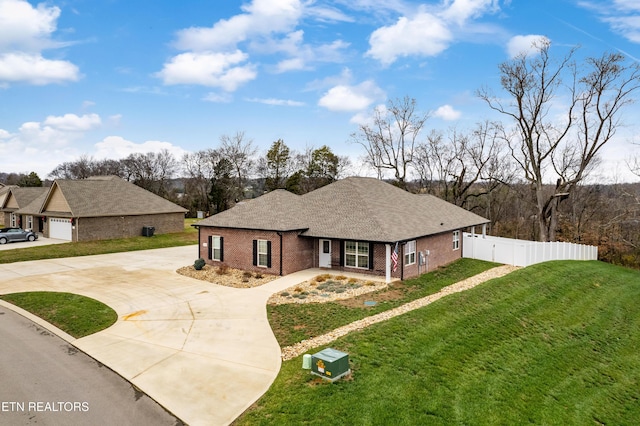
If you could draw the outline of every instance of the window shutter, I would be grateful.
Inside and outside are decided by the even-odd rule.
[[[212,259],[213,247],[213,238],[214,237],[210,236],[208,238],[208,259],[210,260]]]
[[[253,240],[253,265],[256,266],[257,264],[257,240]]]
[[[271,259],[271,241],[267,241],[267,267],[270,268],[271,268],[272,264]]]
[[[340,248],[339,252],[340,256],[339,262],[339,266],[344,266],[344,258],[345,242],[344,240],[340,240],[339,242],[340,244]]]
[[[223,237],[219,237],[220,243],[220,261],[223,262],[224,260],[224,252]]]
[[[374,252],[374,245],[373,243],[369,243],[369,270],[373,270]]]

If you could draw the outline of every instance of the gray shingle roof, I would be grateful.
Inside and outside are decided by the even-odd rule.
[[[302,197],[282,189],[278,189],[257,198],[239,203],[229,210],[224,211],[200,221],[197,225],[223,227],[280,231],[301,230],[308,227],[303,217],[304,207],[302,201]]]
[[[167,200],[116,176],[100,177],[79,180],[56,180],[51,189],[57,188],[61,191],[71,210],[71,216],[78,217],[120,216],[185,212],[187,210]]]
[[[352,177],[335,182],[300,197],[282,190],[275,191],[199,222],[197,226],[213,226],[250,229],[285,230],[304,229],[303,236],[385,242],[402,241],[487,223],[487,219],[433,196],[412,194],[375,178]]]
[[[28,205],[40,196],[47,193],[49,189],[48,187],[20,187],[14,186],[9,189],[10,195],[14,197],[20,209]],[[5,204],[8,202],[9,196],[5,200]],[[8,209],[11,210],[17,210],[15,209]]]

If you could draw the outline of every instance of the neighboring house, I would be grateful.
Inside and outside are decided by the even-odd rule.
[[[40,231],[37,215],[26,213],[22,213],[20,209],[29,205],[36,200],[42,200],[49,188],[43,187],[29,187],[7,186],[5,194],[0,194],[0,211],[2,213],[5,226],[14,227],[20,227],[27,229],[35,230],[36,232]]]
[[[167,200],[116,176],[101,176],[78,180],[55,180],[44,196],[21,208],[16,212],[25,215],[32,215],[38,218],[42,227],[41,231],[45,237],[74,241],[84,241],[130,237],[142,235],[143,227],[152,226],[158,234],[183,231],[184,227],[184,216],[187,210]]]
[[[386,276],[388,282],[394,277],[403,279],[416,276],[460,258],[462,245],[461,230],[483,224],[483,234],[488,220],[431,195],[412,194],[392,185],[373,178],[351,177],[331,184],[301,196],[282,190],[273,191],[255,199],[244,202],[195,224],[199,231],[199,255],[212,265],[223,263],[231,267],[280,275],[285,275],[299,270],[316,267],[344,270]],[[397,267],[395,271],[392,253],[397,249]]]

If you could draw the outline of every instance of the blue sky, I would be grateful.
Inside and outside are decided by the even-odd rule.
[[[474,123],[495,117],[474,92],[484,85],[499,91],[498,64],[529,46],[533,37],[546,36],[552,41],[552,51],[561,54],[580,44],[579,57],[598,56],[607,51],[622,51],[632,62],[640,59],[640,2],[636,0],[452,0],[430,1],[388,0],[187,0],[179,2],[132,0],[54,0],[41,3],[21,0],[0,0],[0,172],[36,172],[44,178],[56,165],[86,155],[98,158],[122,158],[129,154],[167,148],[179,157],[184,153],[218,146],[220,136],[243,131],[263,152],[278,138],[294,149],[327,144],[336,153],[353,157],[356,173],[365,173],[357,167],[361,148],[347,141],[376,106],[405,95],[416,99],[420,110],[431,113],[427,129],[470,128]],[[626,125],[603,154],[605,161],[599,173],[607,179],[631,180],[623,161],[636,151],[640,105],[633,105],[622,119]]]

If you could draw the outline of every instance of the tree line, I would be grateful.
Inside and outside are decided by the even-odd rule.
[[[542,38],[534,44],[532,52],[522,54],[499,65],[501,91],[496,93],[484,86],[475,93],[500,119],[483,121],[468,129],[428,130],[429,113],[419,112],[416,100],[408,96],[390,101],[384,106],[374,108],[369,123],[359,125],[349,140],[362,148],[361,161],[380,178],[412,192],[432,194],[491,219],[491,235],[543,241],[561,240],[598,245],[602,259],[639,267],[640,237],[639,228],[640,184],[600,185],[589,182],[588,178],[597,168],[601,149],[613,139],[621,124],[621,116],[640,86],[640,69],[636,63],[629,64],[621,53],[610,53],[577,62],[575,48],[560,56],[552,55],[550,42]],[[97,160],[87,157],[59,165],[49,174],[51,178],[81,179],[93,175],[117,175],[188,208],[192,214],[200,210],[212,214],[230,208],[235,202],[281,188],[301,195],[343,177],[350,164],[349,158],[336,155],[328,146],[297,151],[290,149],[282,139],[274,141],[266,152],[260,153],[253,141],[243,131],[232,135],[222,135],[217,147],[186,154],[178,160],[165,150],[156,153],[132,154],[123,160]],[[629,161],[629,168],[640,176],[640,162]]]

